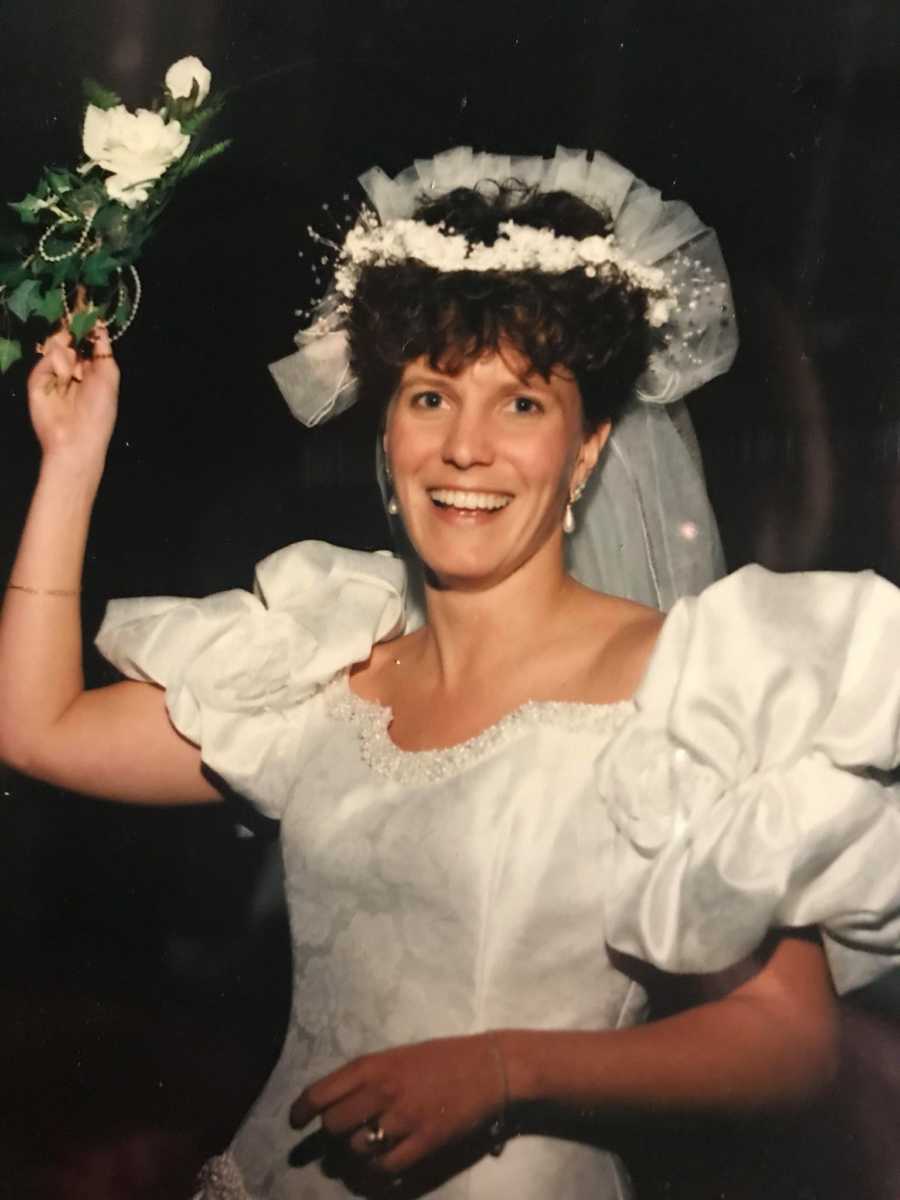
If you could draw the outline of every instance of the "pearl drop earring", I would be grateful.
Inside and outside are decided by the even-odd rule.
[[[393,479],[389,460],[387,454],[386,447],[384,447],[384,470],[387,486],[393,489]],[[398,516],[400,509],[392,490],[391,494],[387,502],[386,509],[389,516]]]
[[[584,490],[584,483],[579,483],[572,491],[565,510],[562,527],[565,534],[570,535],[575,531],[576,525],[573,510],[573,506],[580,498]]]

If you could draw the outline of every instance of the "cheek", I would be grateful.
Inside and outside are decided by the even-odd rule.
[[[578,448],[572,445],[571,439],[561,434],[555,437],[544,437],[529,445],[520,445],[511,450],[510,458],[514,459],[522,476],[532,483],[555,493],[565,493],[576,461]]]
[[[428,437],[426,432],[412,428],[401,421],[396,421],[387,429],[384,440],[385,454],[390,464],[395,479],[414,472],[434,454],[433,439]]]
[[[395,473],[401,471],[410,460],[416,456],[416,440],[413,430],[392,405],[387,412],[383,437],[383,444],[385,455]]]
[[[398,420],[388,432],[385,441],[387,458],[392,480],[392,487],[401,504],[410,505],[425,483],[434,480],[441,469],[441,456],[440,441],[429,428],[416,427]]]

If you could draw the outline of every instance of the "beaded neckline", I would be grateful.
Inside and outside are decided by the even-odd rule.
[[[397,746],[390,736],[389,728],[393,715],[390,706],[362,698],[351,690],[348,670],[343,670],[324,688],[324,697],[329,715],[352,725],[357,730],[363,759],[374,772],[402,783],[436,782],[460,773],[518,735],[524,727],[551,724],[568,730],[606,732],[611,736],[635,710],[634,701],[626,700],[602,704],[570,701],[527,701],[474,736],[454,745],[438,749],[407,750]]]

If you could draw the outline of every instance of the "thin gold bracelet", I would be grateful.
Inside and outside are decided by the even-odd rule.
[[[44,595],[58,597],[68,597],[80,595],[81,589],[68,590],[66,589],[40,589],[14,583],[8,583],[6,586],[8,590],[16,590],[35,595]]]

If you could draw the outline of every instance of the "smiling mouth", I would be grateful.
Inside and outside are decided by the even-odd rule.
[[[504,508],[511,503],[512,496],[497,493],[459,490],[451,489],[430,489],[428,494],[435,505],[440,508],[450,508],[462,511],[496,511]]]

